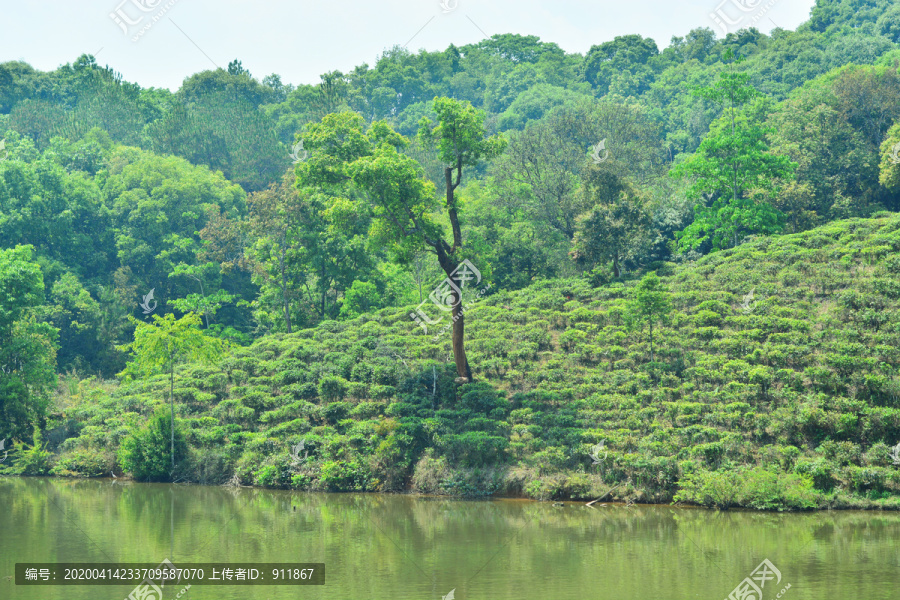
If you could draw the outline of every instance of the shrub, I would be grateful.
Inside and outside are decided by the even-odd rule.
[[[724,510],[737,505],[763,510],[811,509],[819,505],[821,498],[813,489],[813,482],[811,478],[791,473],[769,471],[760,467],[742,468],[732,471],[695,471],[685,476],[679,483],[680,489],[674,496],[674,501],[685,501]]]
[[[697,471],[685,476],[679,483],[679,489],[674,498],[675,502],[682,501],[725,510],[735,505],[740,491],[740,475],[733,471]]]
[[[189,450],[188,463],[188,477],[193,481],[206,485],[221,485],[230,479],[233,472],[231,459],[226,451],[220,448],[193,448]]]
[[[446,459],[442,457],[435,458],[429,455],[425,455],[416,464],[414,470],[412,480],[412,490],[417,493],[426,494],[432,494],[439,493],[442,489],[443,483],[449,475],[449,470],[447,466]]]
[[[368,393],[368,386],[364,383],[354,381],[348,382],[347,390],[349,397],[357,400],[361,400],[366,398]]]
[[[94,477],[107,476],[116,469],[116,457],[114,451],[93,447],[85,447],[79,446],[60,455],[50,472],[54,475],[88,477]]]
[[[396,394],[396,390],[393,386],[376,384],[371,386],[370,391],[370,398],[378,400],[384,400],[392,398]]]
[[[325,418],[328,423],[333,425],[347,418],[348,415],[352,406],[348,403],[344,402],[336,402],[326,405],[323,410]]]
[[[119,450],[119,460],[124,471],[132,473],[134,478],[141,481],[169,481],[172,474],[171,451],[171,420],[169,412],[165,407],[160,407],[150,418],[144,426],[133,430],[123,441]],[[183,432],[176,421],[174,440],[175,460],[176,467],[186,456],[187,448]]]
[[[51,453],[45,450],[40,429],[35,425],[33,436],[34,445],[28,446],[22,442],[16,442],[15,446],[17,458],[12,470],[13,473],[23,475],[45,475],[49,473],[51,469],[50,459]]]
[[[718,313],[708,310],[700,310],[694,316],[694,323],[697,328],[714,327],[719,328],[723,322],[723,317]]]
[[[508,441],[506,437],[493,436],[481,431],[472,431],[461,434],[450,434],[444,437],[443,444],[446,453],[451,459],[463,465],[473,467],[494,464],[503,461]]]
[[[315,400],[318,396],[318,391],[316,385],[310,382],[299,384],[292,384],[285,386],[284,391],[293,395],[294,398],[298,400]]]
[[[320,471],[320,483],[329,491],[345,492],[350,491],[369,491],[369,469],[358,460],[347,461],[341,460],[333,460],[323,462]]]
[[[318,387],[318,393],[320,398],[326,402],[332,402],[342,400],[346,394],[348,389],[348,381],[341,377],[333,376],[325,376],[320,381]]]

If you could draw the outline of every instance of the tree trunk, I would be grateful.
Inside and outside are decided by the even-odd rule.
[[[170,425],[171,429],[170,434],[170,445],[172,469],[174,474],[175,463],[174,456],[174,381],[174,361],[170,370],[170,398],[171,420]]]
[[[447,247],[443,241],[434,245],[438,256],[439,263],[449,279],[458,265],[453,264],[453,259],[458,249],[462,248],[462,238],[457,209],[455,204],[454,191],[461,181],[462,157],[458,156],[455,166],[445,166],[446,205],[453,234],[453,247]],[[453,322],[452,339],[453,354],[459,378],[465,378],[470,384],[473,380],[471,370],[467,361],[464,345],[464,319],[462,301],[462,296],[460,295],[459,302],[452,309]],[[456,172],[456,182],[452,181],[454,168]]]
[[[653,339],[653,321],[652,317],[651,317],[649,325],[650,331],[650,345],[651,359],[651,363],[654,362]]]
[[[453,325],[452,338],[452,345],[455,363],[457,368],[458,376],[466,378],[470,384],[473,380],[470,368],[467,359],[464,346],[464,319],[462,301],[453,307],[452,313],[455,320]]]
[[[285,251],[284,246],[282,246],[279,258],[281,275],[281,285],[283,309],[285,316],[287,333],[292,334],[292,328],[289,311],[289,305],[287,297],[287,286],[285,270],[286,270],[285,263]]]
[[[325,279],[325,266],[324,261],[321,269],[320,280],[320,284],[322,287],[321,300],[320,315],[322,319],[325,319],[326,295],[326,289],[323,283]]]
[[[471,370],[467,361],[464,345],[464,318],[462,302],[462,296],[460,296],[458,303],[452,307],[452,318],[454,319],[452,330],[452,346],[455,364],[457,369],[458,377],[465,378],[471,383],[473,380]],[[444,248],[439,246],[437,250],[439,264],[449,279],[456,267]]]
[[[288,334],[292,334],[292,326],[289,311],[289,305],[286,297],[283,297],[283,305],[286,323],[286,330]]]

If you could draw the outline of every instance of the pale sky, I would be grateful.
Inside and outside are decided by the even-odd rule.
[[[142,85],[177,89],[186,76],[218,66],[223,68],[236,57],[257,78],[277,72],[285,83],[317,83],[322,72],[338,69],[345,72],[364,62],[372,66],[384,49],[408,43],[411,50],[444,50],[449,44],[464,45],[498,33],[533,34],[570,52],[585,53],[591,46],[621,35],[637,33],[653,38],[662,50],[674,34],[681,36],[696,27],[712,27],[722,37],[710,14],[716,11],[747,24],[754,17],[756,27],[767,33],[777,25],[791,30],[807,19],[815,0],[693,0],[686,2],[654,0],[614,1],[536,0],[379,0],[362,1],[256,0],[42,0],[0,0],[0,61],[22,60],[41,70],[52,70],[84,53],[95,54],[98,63],[121,72],[126,80]],[[139,30],[149,25],[141,37],[133,41]]]

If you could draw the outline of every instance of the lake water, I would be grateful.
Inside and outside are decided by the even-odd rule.
[[[762,599],[774,598],[789,584],[781,599],[886,600],[900,598],[900,514],[855,511],[779,514],[748,512],[721,512],[665,506],[564,506],[516,500],[468,501],[412,496],[323,494],[183,485],[0,477],[0,598],[22,600],[122,600],[135,586],[23,586],[5,581],[17,562],[137,562],[158,564],[167,557],[175,564],[191,562],[324,562],[325,586],[191,586],[181,600],[240,599],[440,600],[453,589],[455,600],[558,600],[567,599],[664,600],[725,598],[766,559],[780,572],[781,580],[766,580]],[[181,590],[168,586],[164,600],[171,600]]]

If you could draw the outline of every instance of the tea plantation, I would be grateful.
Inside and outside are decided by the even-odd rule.
[[[649,328],[630,325],[626,316],[636,277],[595,287],[585,279],[539,280],[517,293],[494,289],[466,312],[466,345],[476,382],[456,385],[448,334],[438,338],[415,325],[407,309],[390,309],[285,335],[274,335],[232,350],[215,364],[182,366],[174,373],[178,463],[174,480],[279,487],[299,490],[413,492],[470,496],[507,495],[540,499],[694,503],[718,508],[797,509],[857,507],[900,508],[900,465],[893,448],[900,440],[900,216],[882,212],[873,218],[840,221],[800,234],[762,238],[690,263],[659,265],[658,273],[672,300],[670,318],[654,327],[654,361],[650,359]],[[127,472],[140,480],[169,469],[168,376],[132,381],[64,380],[41,441],[16,463],[22,472],[88,476]]]

